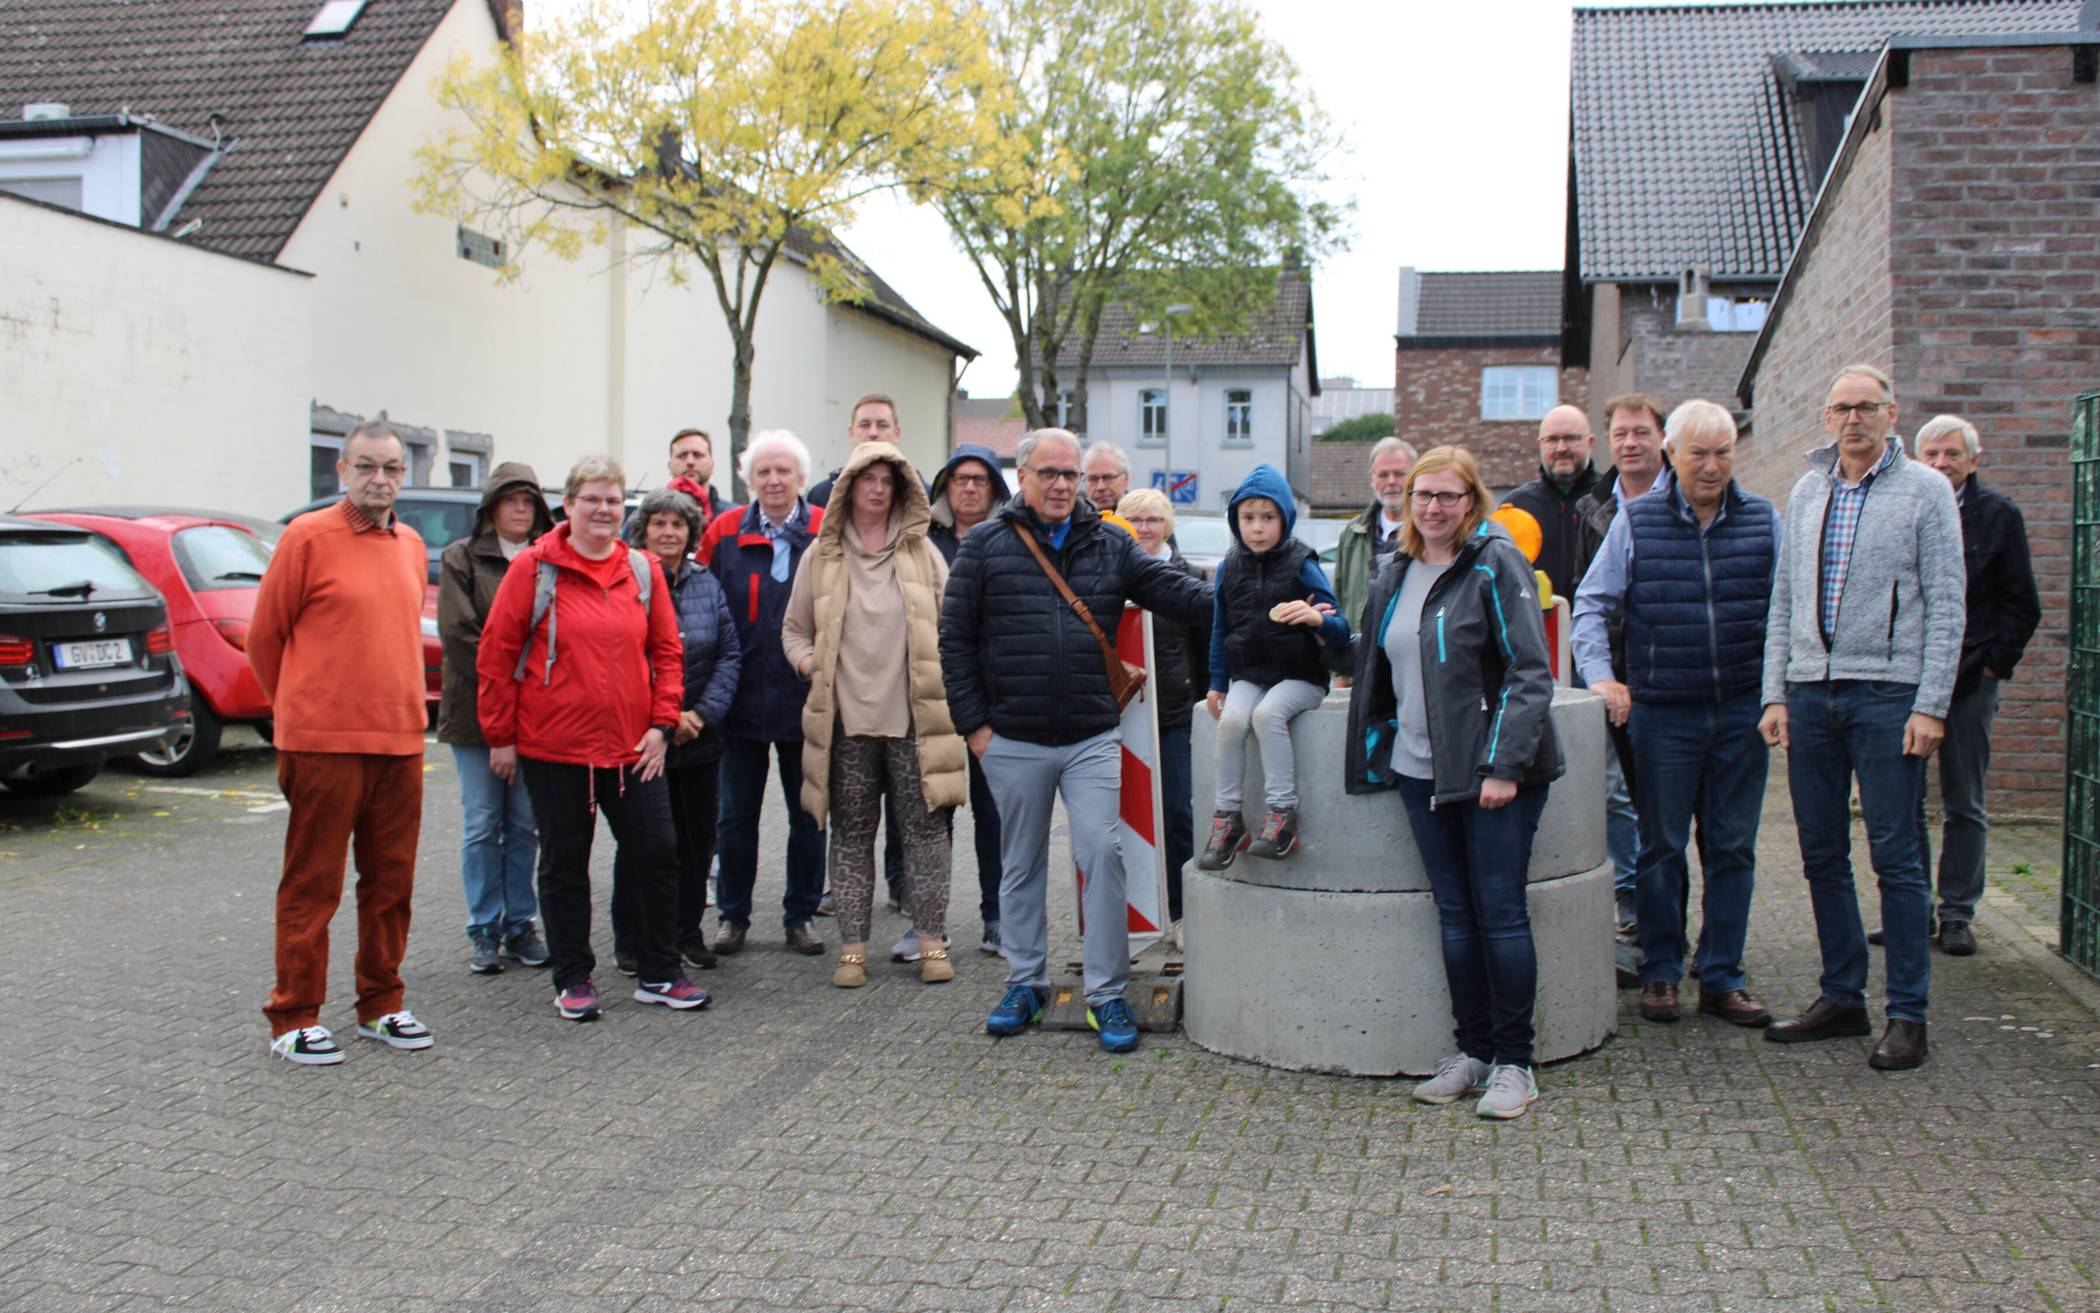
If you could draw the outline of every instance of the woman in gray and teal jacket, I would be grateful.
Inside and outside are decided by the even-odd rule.
[[[1350,708],[1346,786],[1351,794],[1397,789],[1405,806],[1438,913],[1459,1051],[1413,1092],[1420,1102],[1449,1103],[1485,1083],[1477,1111],[1484,1117],[1520,1117],[1537,1095],[1531,1069],[1537,965],[1525,900],[1533,835],[1551,783],[1564,769],[1550,717],[1553,684],[1532,568],[1501,528],[1484,519],[1493,501],[1471,453],[1448,445],[1423,454],[1410,476],[1402,544],[1373,581],[1361,622]]]

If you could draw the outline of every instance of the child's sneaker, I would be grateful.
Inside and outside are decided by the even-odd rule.
[[[270,1047],[271,1054],[301,1065],[330,1065],[342,1062],[345,1056],[327,1028],[317,1025],[287,1031],[273,1038]]]
[[[1260,836],[1252,841],[1247,850],[1250,855],[1279,861],[1294,852],[1298,844],[1297,811],[1293,808],[1280,811],[1272,811],[1267,814]]]
[[[1248,847],[1248,834],[1241,814],[1237,811],[1220,811],[1215,813],[1209,838],[1203,851],[1195,861],[1199,870],[1218,871],[1229,867],[1239,852]]]
[[[409,1011],[404,1009],[383,1016],[371,1022],[359,1023],[356,1029],[357,1036],[378,1041],[398,1049],[417,1050],[431,1047],[434,1041],[431,1031]]]

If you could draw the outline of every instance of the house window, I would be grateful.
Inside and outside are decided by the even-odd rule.
[[[478,488],[483,481],[482,458],[479,453],[466,453],[454,452],[448,454],[448,467],[452,486],[456,488]]]
[[[1167,394],[1163,388],[1148,388],[1140,391],[1140,421],[1139,431],[1140,441],[1158,443],[1163,443],[1167,440],[1168,430]]]
[[[83,210],[83,178],[76,175],[62,177],[18,178],[0,179],[0,191],[76,211]]]
[[[1227,389],[1225,396],[1225,442],[1229,444],[1252,443],[1252,395],[1250,389]]]
[[[1715,332],[1756,332],[1762,330],[1769,308],[1769,302],[1762,300],[1735,299],[1723,296],[1709,295],[1707,302],[1707,314],[1709,326]]]
[[[1558,403],[1558,369],[1549,366],[1491,366],[1482,370],[1481,416],[1482,420],[1533,420],[1542,418]]]
[[[336,466],[343,452],[344,440],[341,436],[313,432],[310,439],[310,498],[315,500],[335,496],[344,490],[337,473]]]
[[[1057,391],[1053,415],[1054,427],[1064,428],[1075,433],[1083,431],[1083,423],[1080,419],[1080,410],[1074,389],[1065,388]]]

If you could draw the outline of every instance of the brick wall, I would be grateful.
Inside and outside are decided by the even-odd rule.
[[[1537,420],[1485,421],[1480,418],[1481,370],[1492,365],[1560,365],[1559,347],[1400,347],[1396,351],[1395,400],[1396,432],[1421,449],[1452,442],[1470,448],[1480,460],[1488,483],[1504,489],[1537,476]],[[1560,370],[1560,401],[1586,408],[1589,402],[1587,369],[1580,367]]]
[[[1830,220],[1797,260],[1796,285],[1755,382],[1756,425],[1747,477],[1764,492],[1792,483],[1800,452],[1825,440],[1817,415],[1831,371],[1851,357],[1892,365],[1906,436],[1937,412],[1954,411],[1977,423],[1986,453],[1980,477],[2018,501],[2026,514],[2044,619],[2014,682],[2003,688],[1994,741],[1992,801],[1997,812],[2055,813],[2062,803],[2063,681],[2067,620],[2069,488],[2066,437],[2072,399],[2100,383],[2100,216],[2091,199],[2100,186],[2100,99],[2093,84],[2073,81],[2071,52],[2058,48],[1913,52],[1908,86],[1892,90],[1881,107],[1881,122],[1836,190]]]
[[[1757,334],[1744,332],[1716,332],[1707,328],[1677,328],[1676,321],[1678,295],[1674,287],[1626,288],[1620,302],[1622,355],[1636,389],[1657,395],[1668,408],[1693,398],[1715,401],[1734,410],[1741,405],[1735,391]],[[1716,285],[1714,295],[1769,294],[1769,289],[1736,289]]]

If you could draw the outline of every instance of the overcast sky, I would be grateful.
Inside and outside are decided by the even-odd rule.
[[[1339,194],[1356,198],[1349,247],[1315,269],[1315,328],[1322,375],[1351,374],[1366,386],[1391,386],[1400,266],[1437,270],[1558,269],[1563,255],[1571,7],[1551,0],[1252,0],[1269,34],[1288,50],[1340,132],[1344,153],[1333,164]],[[961,382],[975,396],[1008,395],[1015,384],[1013,353],[1003,322],[936,214],[893,202],[870,206],[845,235],[850,245],[934,323],[982,351]]]

